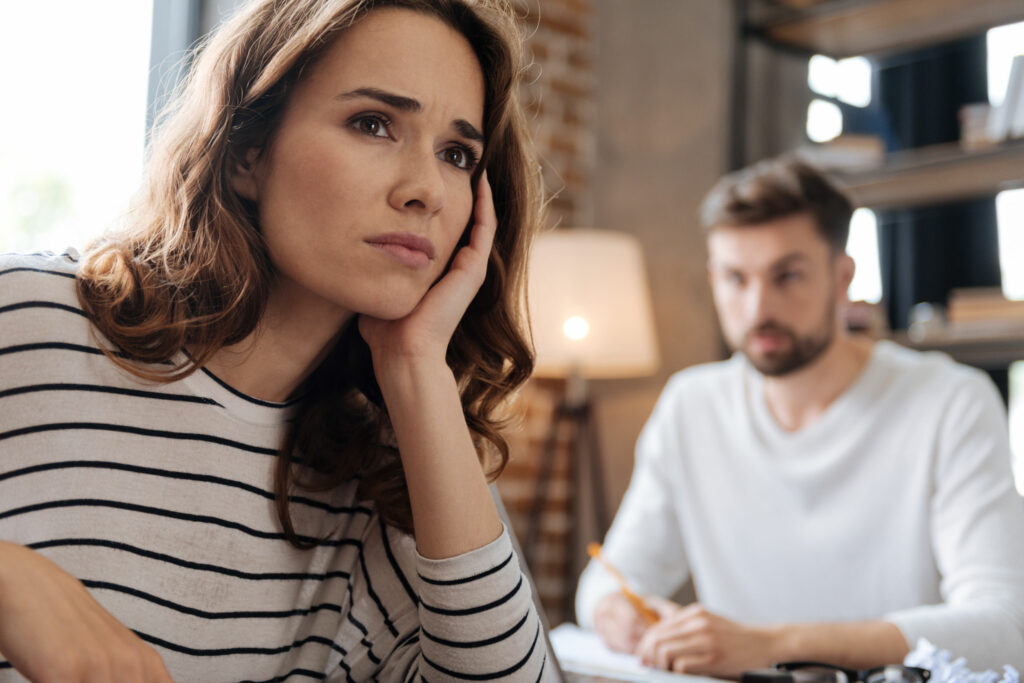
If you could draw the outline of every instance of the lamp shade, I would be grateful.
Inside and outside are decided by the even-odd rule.
[[[658,355],[649,290],[640,243],[633,236],[619,231],[580,228],[557,229],[541,235],[535,243],[531,259],[529,283],[529,304],[537,358],[535,374],[544,377],[567,377],[575,371],[585,378],[624,378],[651,375],[658,367]]]

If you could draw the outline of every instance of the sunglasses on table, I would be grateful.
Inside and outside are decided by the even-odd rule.
[[[744,672],[741,679],[742,683],[926,683],[930,677],[930,671],[922,668],[897,665],[886,665],[858,671],[824,663],[797,661],[777,663],[773,668]]]

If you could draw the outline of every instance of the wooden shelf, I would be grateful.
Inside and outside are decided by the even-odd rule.
[[[752,28],[770,40],[796,49],[839,57],[844,57],[911,49],[980,33],[991,27],[1024,20],[1024,3],[1020,0],[832,0],[804,10],[787,12],[777,19],[769,20]]]
[[[983,150],[965,151],[956,143],[938,145],[889,155],[884,166],[879,169],[836,174],[858,206],[877,208],[903,207],[938,203],[993,195],[1005,189],[1024,187],[1024,140],[1016,140]]]
[[[990,323],[980,323],[968,325],[948,325],[930,332],[922,338],[914,339],[905,332],[895,332],[892,339],[903,345],[923,351],[934,350],[943,351],[961,363],[985,369],[1001,369],[1016,361],[1024,360],[1024,321],[1015,323],[994,321]]]

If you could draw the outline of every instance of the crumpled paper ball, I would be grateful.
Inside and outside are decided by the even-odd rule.
[[[920,638],[915,649],[908,654],[904,660],[904,665],[924,668],[931,671],[930,683],[1020,683],[1020,674],[1015,668],[1009,665],[1004,666],[1002,675],[994,671],[975,672],[969,669],[965,658],[961,657],[954,658],[951,651],[939,648],[926,639]]]

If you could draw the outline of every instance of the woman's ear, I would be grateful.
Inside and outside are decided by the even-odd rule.
[[[257,148],[250,148],[246,153],[244,160],[231,163],[229,174],[229,179],[232,189],[240,196],[254,202],[258,201],[260,183],[258,178],[260,168],[259,159],[261,150]]]

